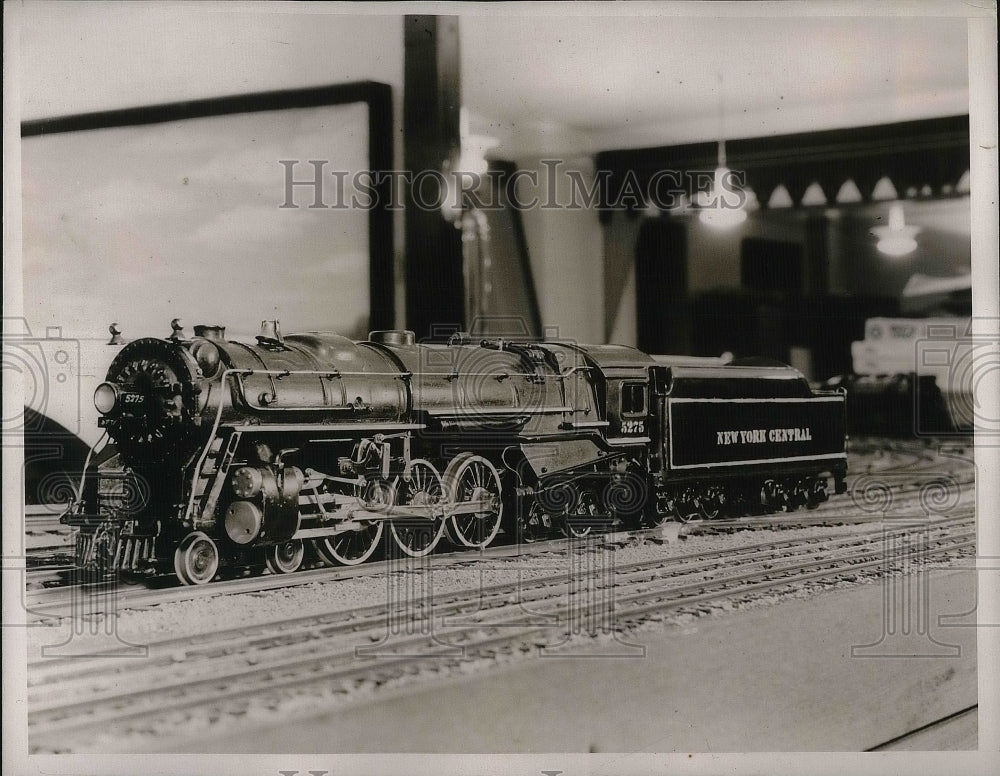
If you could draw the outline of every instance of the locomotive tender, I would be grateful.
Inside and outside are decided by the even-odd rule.
[[[173,570],[184,584],[206,584],[222,571],[250,568],[288,574],[301,566],[307,548],[329,564],[360,564],[383,544],[416,558],[431,552],[445,534],[457,546],[481,548],[491,543],[502,528],[528,542],[557,529],[574,536],[614,525],[632,527],[677,519],[814,506],[827,498],[829,477],[837,494],[846,490],[845,394],[813,392],[800,372],[782,365],[708,365],[705,360],[651,356],[626,346],[453,337],[447,344],[417,344],[412,331],[374,331],[364,343],[319,331],[282,336],[275,321],[266,321],[255,345],[228,341],[223,327],[196,326],[194,337],[142,338],[123,346],[94,395],[101,425],[114,445],[92,449],[76,501],[62,520],[78,528],[75,563],[82,568],[145,574]]]

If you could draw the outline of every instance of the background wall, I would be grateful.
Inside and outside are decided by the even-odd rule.
[[[733,18],[677,17],[678,9],[665,6],[663,14],[641,16],[463,15],[460,21],[463,102],[469,107],[471,130],[499,140],[493,155],[531,171],[545,158],[582,159],[579,169],[589,170],[588,154],[598,150],[857,125],[963,112],[968,103],[966,24],[965,19],[886,16],[772,18],[753,11]],[[398,131],[402,127],[403,19],[393,7],[384,15],[352,13],[350,6],[254,5],[251,10],[211,4],[135,4],[30,3],[21,11],[20,107],[23,119],[204,97],[368,79],[392,85]],[[629,262],[617,263],[615,251],[628,253],[630,223],[602,233],[593,211],[532,211],[523,216],[544,324],[583,341],[635,341],[635,293]],[[738,242],[691,230],[689,291],[731,285],[738,277]],[[405,319],[401,286],[404,239],[402,217],[396,219],[397,320]],[[846,268],[833,279],[847,282],[859,272]],[[397,133],[396,160],[402,161],[402,133]]]
[[[21,120],[220,96],[366,80],[385,82],[393,88],[396,140],[394,152],[397,166],[402,163],[403,17],[399,15],[353,15],[349,7],[256,4],[250,9],[198,3],[140,4],[50,2],[31,4],[20,11],[21,38],[19,72],[10,82],[20,87]],[[401,215],[394,222],[396,253],[396,319],[403,320],[403,225]]]
[[[542,324],[563,338],[571,338],[583,343],[599,343],[605,341],[602,289],[606,280],[603,269],[601,228],[595,210],[585,209],[531,207],[524,210],[522,215],[539,302]],[[526,176],[519,179],[518,196],[520,202],[527,203],[536,197],[542,203],[555,200],[554,195],[568,197],[569,184],[566,171],[579,171],[588,183],[593,178],[593,160],[589,157],[567,158],[565,166],[561,166],[554,181],[550,179],[539,157],[521,157],[517,160],[519,168],[538,175],[539,186],[530,185]],[[550,183],[554,183],[556,191],[550,190]]]
[[[51,3],[33,3],[22,16],[20,75],[22,120],[74,113],[274,89],[294,88],[368,79],[392,84],[400,105],[403,79],[402,16],[352,15],[326,8],[276,6],[256,5],[252,12],[206,4]]]

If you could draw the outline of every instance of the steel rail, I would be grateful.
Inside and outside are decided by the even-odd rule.
[[[297,645],[306,651],[314,650],[320,638],[326,645],[331,637],[342,636],[360,637],[368,629],[383,630],[388,620],[398,615],[412,613],[406,605],[397,610],[376,607],[310,616],[254,628],[172,639],[147,646],[160,656],[113,666],[104,658],[87,666],[84,675],[80,676],[80,659],[72,666],[63,663],[58,671],[34,671],[29,689],[29,701],[37,711],[40,696],[50,695],[48,706],[59,706],[75,686],[89,686],[97,676],[111,674],[115,684],[120,684],[128,673],[141,672],[148,686],[151,675],[165,669],[163,679],[170,681],[176,672],[179,652],[185,648],[183,661],[223,654],[229,660],[247,660],[247,653],[265,653],[276,646]],[[492,586],[488,589],[455,591],[432,603],[432,610],[424,613],[424,619],[469,616],[468,606],[476,605],[473,615],[543,602],[567,593],[572,596],[573,585],[564,574]],[[642,597],[703,589],[706,583],[715,584],[717,580],[697,580],[684,586],[663,588],[681,579],[716,570],[735,558],[727,557],[676,568],[661,561],[634,562],[626,573],[616,568],[612,584],[598,585],[599,589],[643,586]],[[836,563],[840,558],[830,555],[840,552],[852,556],[860,549],[859,544],[871,544],[864,539],[842,538],[835,543],[823,542],[821,546],[792,546],[796,557],[823,551],[822,563]],[[788,565],[792,559],[788,553],[779,554],[779,548],[767,548],[737,558],[741,569],[779,560]],[[103,698],[88,689],[87,700],[99,700]],[[813,559],[804,566],[815,565],[821,561]],[[261,661],[255,658],[253,665],[261,668]],[[511,603],[512,594],[516,594],[515,603]]]
[[[298,571],[292,574],[260,576],[215,582],[204,586],[183,586],[158,589],[132,588],[117,591],[116,610],[138,609],[190,600],[242,593],[252,593],[275,589],[362,576],[387,574],[395,569],[389,561],[383,560],[347,567],[324,567]],[[109,612],[100,608],[107,592],[117,588],[114,580],[74,586],[65,586],[29,592],[26,603],[32,621],[56,619],[75,616],[74,607],[83,606],[88,616]],[[563,550],[589,538],[552,539],[526,544],[495,545],[476,551],[461,549],[453,552],[433,554],[424,560],[434,566],[456,563],[481,563],[484,559],[542,555]],[[662,535],[663,527],[593,535],[589,540],[612,544],[634,540],[656,539]],[[969,517],[964,514],[929,521],[927,525],[946,524]],[[839,521],[855,525],[879,521],[869,516]],[[80,593],[92,594],[102,600],[79,600]],[[712,520],[702,525],[693,522],[687,526],[712,529]],[[860,535],[856,530],[840,532],[834,536]],[[870,529],[870,533],[880,533],[884,528]],[[891,527],[893,521],[878,517]],[[783,526],[786,531],[795,528],[793,524]],[[784,540],[795,544],[803,539]],[[707,553],[691,553],[693,557]]]
[[[155,689],[157,694],[166,694],[169,699],[165,704],[146,690],[116,695],[110,712],[99,716],[92,699],[52,710],[46,724],[46,712],[29,712],[29,739],[33,750],[44,747],[47,737],[123,722],[134,722],[199,708],[224,713],[227,704],[251,699],[261,694],[285,691],[322,682],[346,682],[376,675],[384,679],[387,672],[405,669],[400,676],[422,662],[441,657],[405,655],[397,659],[359,666],[353,648],[349,653],[312,658],[285,666],[252,667],[247,670]],[[629,620],[743,593],[788,586],[789,582],[814,581],[884,564],[885,558],[870,560],[871,550],[867,547],[853,556],[857,563],[802,573],[803,563],[699,583],[698,593],[689,595],[675,590],[675,597],[632,609],[624,614]],[[497,633],[497,624],[472,624],[467,627],[470,632],[491,631],[490,635],[462,643],[456,660],[506,647],[514,650],[530,639],[528,648],[545,646],[536,637],[549,626],[528,626]],[[402,650],[435,644],[432,636],[420,635],[396,640],[393,649]],[[952,552],[976,544],[960,535],[952,537],[953,545],[931,549],[933,555]],[[182,694],[196,688],[201,692],[201,700],[192,707],[192,698]],[[86,713],[85,720],[67,716],[73,709]],[[130,703],[146,704],[147,708],[128,708]],[[899,560],[920,554],[913,552],[900,555]],[[636,594],[628,602],[641,600],[642,594]],[[711,584],[720,589],[704,592]]]

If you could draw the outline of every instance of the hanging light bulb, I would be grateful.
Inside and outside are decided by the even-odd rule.
[[[871,229],[871,233],[878,238],[877,249],[884,254],[896,257],[906,255],[914,251],[918,247],[914,236],[920,231],[920,227],[905,224],[904,213],[902,204],[897,202],[892,204],[889,211],[889,222],[887,226],[879,226]]]
[[[718,163],[714,173],[712,186],[708,192],[701,192],[698,199],[700,205],[699,220],[703,223],[718,228],[726,228],[734,226],[746,220],[747,214],[745,207],[746,199],[742,191],[733,187],[734,176],[726,165],[725,136],[725,116],[723,76],[721,70],[717,74],[719,85],[719,122]]]
[[[732,186],[734,176],[726,165],[725,143],[719,140],[718,165],[714,173],[712,188],[707,192],[702,192],[698,198],[702,206],[699,213],[699,220],[703,223],[719,228],[732,227],[746,220],[747,214],[745,207],[746,199],[742,192]]]
[[[463,210],[463,200],[466,189],[477,184],[480,178],[488,173],[489,164],[485,156],[487,152],[498,145],[499,141],[491,136],[475,135],[470,132],[470,123],[468,110],[464,106],[459,109],[460,149],[457,155],[446,161],[442,173],[444,188],[441,205],[442,215],[450,222],[458,227]]]

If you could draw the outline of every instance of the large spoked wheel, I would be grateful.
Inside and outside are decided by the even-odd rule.
[[[179,580],[185,585],[199,585],[208,583],[215,577],[219,567],[219,551],[214,541],[204,533],[199,531],[188,534],[176,549],[174,557],[174,569]]]
[[[315,544],[316,552],[322,560],[332,565],[342,565],[351,566],[360,564],[371,558],[378,548],[383,532],[383,521],[371,521],[356,530],[350,530],[317,540]]]
[[[435,548],[444,532],[444,520],[436,517],[432,519],[417,516],[405,517],[393,518],[390,524],[390,531],[395,543],[403,553],[411,557],[421,557],[427,555]],[[404,506],[422,507],[439,505],[443,499],[444,491],[442,479],[435,467],[428,461],[421,459],[415,459],[411,461],[408,480],[404,479],[400,484],[399,503]]]
[[[490,461],[478,455],[461,455],[451,461],[444,476],[445,489],[454,505],[476,503],[482,506],[477,511],[454,514],[448,519],[450,536],[455,543],[465,547],[484,548],[491,543],[499,531],[503,510],[500,474]]]
[[[315,543],[316,552],[324,561],[332,565],[342,565],[351,566],[361,564],[370,558],[377,550],[383,534],[384,520],[360,521],[361,527],[356,530],[347,531],[318,539]],[[390,483],[379,480],[366,483],[360,498],[363,506],[370,511],[386,511],[393,502],[393,489]]]
[[[297,571],[302,564],[304,556],[304,546],[301,540],[290,540],[265,548],[265,564],[272,574],[285,574]]]

